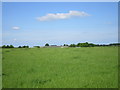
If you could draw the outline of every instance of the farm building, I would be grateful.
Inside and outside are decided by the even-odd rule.
[[[49,46],[45,46],[42,48],[67,48],[69,46],[59,46],[55,45],[51,45]]]

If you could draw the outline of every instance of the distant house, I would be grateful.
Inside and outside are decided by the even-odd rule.
[[[34,48],[40,48],[40,46],[34,46]]]
[[[69,46],[59,46],[55,45],[51,45],[49,46],[45,46],[42,48],[65,48]]]
[[[52,46],[58,46],[56,45],[49,45]]]

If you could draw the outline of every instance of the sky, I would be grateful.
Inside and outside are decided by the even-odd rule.
[[[119,2],[119,0],[2,0],[2,2]]]
[[[2,44],[5,45],[9,45],[11,44],[15,46],[25,45],[34,46],[43,46],[46,44],[44,43],[49,43],[51,45],[58,45],[78,43],[87,42],[99,44],[103,44],[114,43],[118,42],[118,3],[116,2],[3,2],[2,5],[2,37],[3,41]]]

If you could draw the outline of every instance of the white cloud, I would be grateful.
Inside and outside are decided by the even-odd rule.
[[[21,28],[16,26],[11,28],[14,30],[19,30]]]
[[[90,15],[86,13],[82,11],[83,12],[79,11],[70,11],[67,13],[51,13],[47,14],[44,16],[38,17],[37,20],[42,21],[47,21],[54,20],[63,19],[67,19],[73,17],[80,16],[78,17],[88,16]]]

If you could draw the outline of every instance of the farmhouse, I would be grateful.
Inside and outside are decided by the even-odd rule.
[[[42,48],[67,48],[69,46],[59,46],[55,45],[51,45],[49,46],[45,46]]]
[[[34,48],[40,48],[40,46],[34,46]]]

